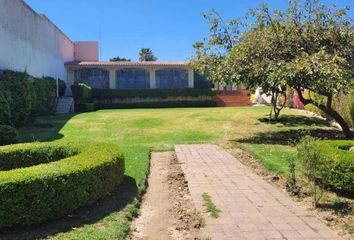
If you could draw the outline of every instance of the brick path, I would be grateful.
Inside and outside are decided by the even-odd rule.
[[[302,207],[299,206],[287,196],[247,168],[243,165],[230,154],[220,147],[213,145],[204,144],[202,145],[176,145],[176,152],[178,159],[182,164],[182,168],[186,176],[191,194],[197,209],[201,212],[205,212],[205,208],[202,201],[202,195],[205,191],[210,195],[216,206],[222,211],[218,220],[205,215],[208,233],[213,240],[252,239],[341,239],[333,231]]]

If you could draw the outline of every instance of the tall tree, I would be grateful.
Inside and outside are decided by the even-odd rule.
[[[139,61],[156,61],[157,59],[154,54],[152,50],[149,48],[142,48],[139,53]]]
[[[114,57],[110,59],[110,62],[115,62],[124,61],[131,62],[131,59],[126,58],[122,58],[118,56],[116,57]]]

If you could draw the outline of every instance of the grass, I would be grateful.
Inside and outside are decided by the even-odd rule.
[[[212,218],[218,218],[221,211],[221,210],[217,208],[215,204],[213,202],[209,194],[205,192],[202,196],[203,200],[208,212]]]
[[[285,174],[287,169],[286,156],[295,153],[294,147],[278,145],[271,143],[262,144],[262,139],[270,133],[277,133],[282,131],[282,136],[288,132],[291,138],[292,131],[299,129],[312,129],[319,126],[326,127],[324,123],[305,117],[299,112],[288,110],[282,112],[287,120],[282,122],[272,124],[261,120],[267,117],[269,111],[269,107],[239,107],[235,108],[140,109],[118,110],[103,110],[94,112],[71,115],[50,116],[38,118],[34,125],[21,129],[20,134],[22,141],[30,142],[35,141],[58,141],[63,142],[88,140],[94,142],[111,142],[119,145],[125,156],[126,162],[126,176],[133,181],[129,186],[136,185],[143,181],[148,171],[149,161],[149,155],[151,150],[157,151],[172,150],[175,144],[190,143],[201,143],[205,142],[226,145],[242,144],[270,170]],[[123,213],[124,207],[133,201],[133,197],[128,201],[123,201],[125,205],[111,209],[109,204],[102,206],[104,213],[89,218],[85,215],[73,224],[56,223],[43,229],[36,235],[37,228],[25,229],[19,234],[20,230],[16,230],[11,239],[22,239],[16,236],[27,236],[23,239],[38,239],[42,238],[55,239],[113,239],[121,239],[129,230],[126,223],[127,219]],[[252,138],[257,138],[257,145],[252,142]],[[33,232],[33,237],[29,238],[29,232]],[[242,139],[251,140],[242,142]],[[90,209],[96,209],[95,205]]]

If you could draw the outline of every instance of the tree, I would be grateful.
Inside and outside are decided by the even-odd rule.
[[[139,54],[140,58],[139,56],[139,61],[156,61],[157,59],[154,55],[154,54],[150,48],[142,48]]]
[[[257,18],[255,31],[263,34],[264,44],[251,44],[252,51],[257,50],[257,59],[252,63],[261,64],[265,64],[265,70],[271,70],[271,78],[281,84],[285,84],[293,88],[298,93],[300,101],[305,105],[312,104],[318,108],[340,125],[346,137],[350,139],[353,135],[348,125],[343,118],[332,106],[333,98],[340,93],[348,93],[354,86],[352,81],[354,74],[354,32],[353,21],[346,15],[347,9],[337,9],[320,4],[318,0],[307,0],[303,3],[300,1],[289,1],[289,8],[284,11],[277,10],[271,13],[267,7],[263,6],[252,13]],[[306,98],[303,94],[303,90],[308,90],[326,97],[326,104],[321,103],[311,98]],[[239,63],[236,56],[235,64]],[[265,48],[270,52],[264,52]]]
[[[124,61],[131,62],[131,59],[126,58],[122,58],[118,56],[116,57],[114,57],[110,59],[110,62],[117,62],[121,61],[126,62]]]
[[[303,3],[296,0],[291,0],[289,4],[289,8],[283,11],[277,10],[271,12],[265,4],[249,13],[256,19],[249,24],[242,24],[235,19],[229,24],[225,24],[215,13],[211,19],[210,35],[203,46],[199,42],[196,57],[196,65],[200,65],[198,69],[218,69],[212,61],[205,61],[215,56],[222,57],[225,68],[217,73],[222,74],[225,69],[231,82],[242,83],[249,88],[262,87],[263,91],[271,93],[272,97],[272,107],[277,118],[286,101],[279,100],[279,96],[283,95],[286,100],[286,88],[291,86],[298,94],[300,99],[304,105],[312,104],[321,110],[337,122],[341,127],[346,137],[351,138],[352,134],[348,125],[343,118],[332,106],[333,98],[339,94],[346,94],[354,87],[352,80],[354,76],[354,40],[353,21],[346,15],[347,9],[337,9],[320,4],[318,0],[307,0]],[[326,97],[326,105],[311,98],[306,98],[303,94],[304,90],[308,90]],[[238,30],[242,26],[243,32]]]

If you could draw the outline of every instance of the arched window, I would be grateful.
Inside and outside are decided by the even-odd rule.
[[[188,88],[188,71],[184,69],[172,68],[174,69],[161,69],[156,71],[156,88],[170,89],[173,88]]]
[[[146,69],[133,68],[129,68],[127,69],[123,69],[116,71],[116,81],[117,81],[116,85],[118,89],[145,89],[150,88],[150,76],[149,71],[145,70]]]
[[[83,83],[95,89],[105,89],[109,88],[109,72],[105,70],[92,68],[89,68],[85,69],[75,70],[74,82],[77,83]]]

